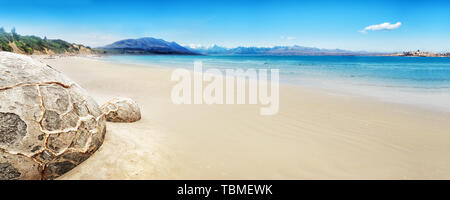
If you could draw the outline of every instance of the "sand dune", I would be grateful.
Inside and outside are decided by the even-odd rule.
[[[259,105],[173,105],[169,95],[174,82],[170,81],[171,69],[154,66],[143,67],[135,65],[121,64],[76,57],[66,57],[55,59],[41,59],[83,86],[101,104],[116,96],[131,97],[141,105],[143,117],[141,121],[129,124],[108,123],[108,130],[104,145],[89,159],[59,179],[450,179],[450,114],[425,110],[406,105],[379,102],[369,98],[344,95],[334,95],[319,89],[288,85],[280,85],[280,112],[273,116],[259,116]]]

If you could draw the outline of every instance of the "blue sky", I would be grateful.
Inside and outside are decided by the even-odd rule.
[[[43,37],[62,39],[95,47],[100,46],[122,39],[144,37],[150,36],[187,45],[210,45],[215,44],[228,47],[249,46],[298,45],[323,48],[376,51],[398,51],[419,49],[430,51],[450,51],[450,1],[397,1],[391,0],[365,1],[327,1],[323,0],[293,1],[201,1],[113,1],[80,0],[74,1],[38,0],[30,1],[12,0],[0,0],[1,9],[0,16],[0,25],[8,29],[14,26],[19,34],[31,34]],[[360,32],[369,26],[388,22],[390,26],[400,21],[401,25],[392,27],[390,31],[383,26],[378,30],[369,30]]]

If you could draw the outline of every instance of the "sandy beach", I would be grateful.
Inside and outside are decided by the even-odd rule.
[[[259,105],[173,105],[170,96],[171,89],[176,83],[169,80],[173,69],[154,66],[142,66],[109,62],[80,57],[63,57],[54,59],[39,59],[63,73],[86,89],[93,98],[101,105],[110,99],[117,96],[129,97],[137,101],[142,111],[142,120],[135,123],[108,123],[106,139],[102,146],[92,157],[58,179],[450,179],[450,114],[405,105],[382,102],[370,98],[336,94],[314,88],[290,85],[280,85],[280,109],[278,115],[268,116],[259,115]]]

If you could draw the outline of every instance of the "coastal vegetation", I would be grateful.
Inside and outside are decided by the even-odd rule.
[[[72,44],[63,40],[57,39],[47,39],[46,37],[42,38],[35,36],[23,36],[17,33],[14,27],[9,33],[5,31],[3,27],[0,30],[0,51],[5,51],[26,54],[69,54],[88,53],[92,53],[92,49],[90,47],[86,47],[82,45]]]

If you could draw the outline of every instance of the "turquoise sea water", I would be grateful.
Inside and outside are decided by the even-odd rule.
[[[374,97],[383,100],[425,106],[444,111],[450,111],[450,58],[412,57],[336,56],[177,56],[153,55],[151,56],[112,56],[105,58],[109,61],[164,66],[168,67],[193,69],[194,61],[202,61],[204,69],[211,68],[240,68],[244,69],[253,68],[280,69],[280,82],[319,87],[330,90]]]

